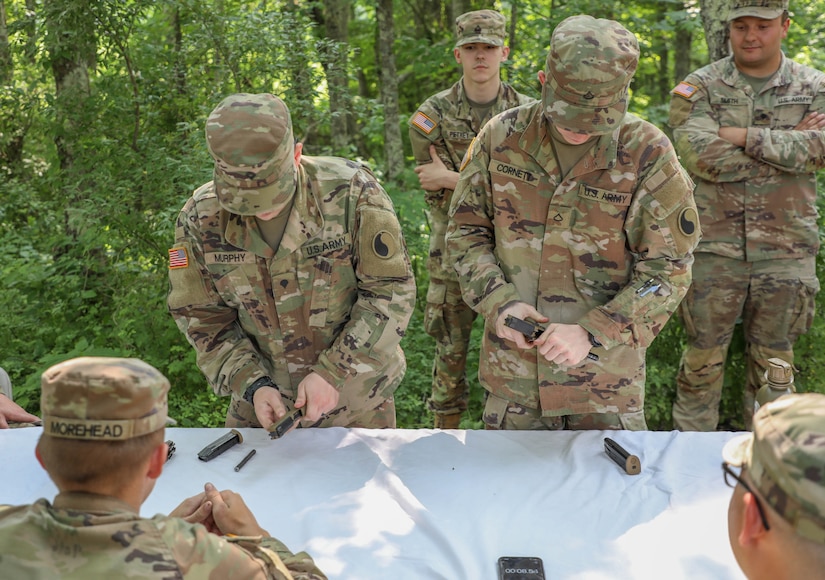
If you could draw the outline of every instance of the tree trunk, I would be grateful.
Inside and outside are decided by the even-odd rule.
[[[674,63],[674,86],[683,80],[694,68],[690,58],[692,39],[692,32],[687,27],[677,27],[675,34],[675,40],[674,51],[677,56]]]
[[[378,33],[379,77],[380,96],[384,112],[384,149],[386,160],[387,175],[390,180],[394,180],[402,173],[404,165],[403,145],[400,127],[400,122],[397,74],[393,48],[394,42],[393,7],[393,0],[379,0],[376,5]]]
[[[5,3],[4,0],[0,0],[0,86],[11,84],[13,77],[13,62],[10,49],[9,42]]]
[[[95,45],[95,31],[92,13],[80,3],[69,0],[49,0],[44,4],[47,30],[48,49],[55,83],[56,97],[55,103],[56,119],[55,141],[61,169],[68,169],[78,152],[77,147],[83,124],[82,120],[86,102],[90,95],[89,68],[94,65]]]
[[[700,4],[701,16],[707,44],[708,48],[710,63],[728,56],[729,52],[728,40],[729,36],[729,30],[727,22],[727,16],[729,9],[729,3],[725,0],[700,0]]]
[[[30,64],[35,65],[37,56],[38,42],[37,33],[38,33],[36,16],[37,12],[37,0],[25,0],[26,10],[24,29],[26,33],[25,49],[24,53]]]
[[[656,81],[656,93],[655,98],[657,103],[667,103],[669,99],[669,92],[672,87],[671,81],[668,74],[670,59],[670,50],[669,46],[670,38],[670,33],[663,30],[658,33],[659,38],[655,41],[658,46],[657,51],[659,56],[657,80]],[[667,11],[669,6],[662,2],[656,4],[657,20],[664,22],[667,17]]]
[[[351,114],[348,84],[348,28],[350,4],[350,0],[324,0],[325,13],[326,35],[331,42],[327,55],[328,60],[325,68],[329,93],[329,103],[331,118],[331,136],[333,149],[336,153],[345,154],[349,149],[350,142],[349,131],[349,118]]]

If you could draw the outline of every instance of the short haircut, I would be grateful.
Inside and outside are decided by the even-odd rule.
[[[57,438],[43,435],[38,442],[38,449],[45,468],[56,484],[73,485],[88,485],[106,482],[121,485],[138,476],[138,471],[158,445],[164,442],[164,428],[151,433],[137,437],[120,441],[100,441]]]

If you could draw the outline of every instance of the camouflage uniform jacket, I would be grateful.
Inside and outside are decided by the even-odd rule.
[[[440,92],[427,99],[410,119],[409,136],[416,163],[420,165],[431,162],[429,146],[434,145],[439,156],[447,168],[457,172],[468,148],[480,129],[492,116],[517,106],[534,102],[533,98],[518,93],[509,84],[501,83],[498,96],[488,115],[484,118],[479,118],[473,112],[471,105],[464,92],[463,77],[449,89]],[[452,190],[442,190],[435,192],[425,191],[428,203],[440,206],[449,207]]]
[[[306,553],[293,554],[278,540],[271,538],[235,543],[210,532],[202,525],[188,523],[181,519],[158,515],[150,519],[140,517],[131,507],[117,499],[93,494],[70,492],[58,494],[53,505],[43,498],[29,506],[0,506],[0,569],[4,578],[48,579],[61,578],[208,578],[212,579],[243,578],[317,580],[326,578]]]
[[[175,250],[183,249],[189,257],[187,267],[170,268],[169,310],[197,353],[198,364],[217,394],[241,396],[246,388],[259,377],[270,376],[282,392],[294,399],[299,382],[313,370],[336,388],[370,397],[390,398],[407,368],[399,345],[414,307],[415,282],[398,221],[389,197],[368,170],[353,162],[333,157],[301,157],[296,196],[281,244],[275,253],[260,235],[254,216],[238,216],[221,209],[210,181],[196,191],[183,208],[177,221]]]
[[[628,113],[616,133],[601,136],[563,179],[559,169],[541,103],[515,108],[492,119],[482,130],[468,156],[451,206],[447,240],[449,257],[454,261],[465,300],[486,319],[479,376],[486,389],[503,398],[542,411],[544,416],[608,412],[627,413],[643,410],[645,349],[666,323],[689,287],[692,252],[699,238],[698,218],[691,194],[692,184],[666,136],[652,125]],[[537,358],[537,349],[521,350],[497,337],[493,326],[501,308],[515,301],[530,303],[553,322],[582,325],[605,347],[593,349],[600,359],[564,369]]]
[[[748,261],[815,256],[819,247],[817,220],[815,171],[825,167],[825,131],[793,131],[794,127],[810,112],[825,112],[825,74],[783,57],[779,70],[756,96],[747,80],[741,77],[731,57],[717,61],[691,74],[674,90],[671,103],[670,124],[674,129],[674,143],[682,162],[697,183],[695,195],[704,237],[697,250]],[[746,148],[738,147],[717,136],[721,126],[748,128]]]

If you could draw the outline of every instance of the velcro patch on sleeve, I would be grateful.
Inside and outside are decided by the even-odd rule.
[[[168,250],[169,256],[169,269],[187,268],[189,265],[189,258],[187,248],[182,246],[177,246]]]
[[[191,306],[198,306],[213,303],[206,285],[210,283],[203,278],[196,261],[193,263],[190,242],[182,242],[170,249],[170,264],[169,275],[170,287],[167,302],[169,308],[173,309]],[[183,251],[187,265],[185,266],[171,267],[171,251],[179,249]],[[184,259],[178,257],[177,260]]]
[[[423,132],[428,135],[436,128],[437,124],[435,121],[419,110],[412,118],[410,122],[411,124],[419,129]]]
[[[682,81],[670,92],[673,94],[682,97],[689,100],[699,91],[699,87],[686,82]]]
[[[400,226],[394,214],[390,211],[379,208],[364,208],[361,212],[359,238],[358,244],[360,268],[365,275],[371,277],[404,278],[410,274],[404,249]]]

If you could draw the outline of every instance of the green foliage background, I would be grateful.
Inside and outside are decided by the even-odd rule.
[[[9,59],[0,70],[0,225],[0,364],[11,374],[17,400],[30,411],[37,412],[40,374],[51,364],[79,355],[136,356],[161,369],[174,384],[169,403],[180,426],[222,426],[227,402],[213,395],[195,365],[195,355],[166,311],[166,258],[177,212],[194,189],[211,178],[211,164],[202,139],[204,118],[219,100],[231,92],[272,92],[286,98],[307,155],[336,154],[363,159],[383,175],[383,110],[380,99],[381,72],[377,63],[374,3],[350,1],[349,40],[344,45],[325,38],[323,4],[312,2],[213,0],[52,0],[45,3],[5,0]],[[539,96],[535,72],[543,67],[552,28],[562,19],[578,12],[617,19],[638,34],[643,56],[633,86],[632,110],[664,128],[677,59],[689,59],[690,71],[706,63],[707,53],[696,3],[679,0],[611,2],[593,0],[545,1],[492,2],[515,23],[512,54],[503,75],[522,92]],[[452,56],[452,2],[395,1],[395,47],[402,134],[406,135],[406,119],[426,97],[454,83],[460,74]],[[396,397],[399,426],[413,428],[433,425],[425,404],[430,388],[433,342],[422,330],[422,309],[428,281],[425,264],[429,229],[408,143],[403,137],[408,168],[397,180],[382,180],[395,203],[415,269],[419,292],[418,306],[402,343],[409,369]],[[670,429],[674,381],[684,338],[679,320],[672,320],[648,351],[647,414],[650,428]],[[51,71],[62,50],[94,48],[89,67],[89,93],[70,125],[65,122]],[[339,56],[346,55],[354,129],[352,141],[345,151],[332,150],[329,102],[324,69]],[[785,50],[789,56],[823,70],[825,53],[809,40],[822,37],[824,0],[797,6]],[[804,390],[825,391],[825,361],[820,351],[825,325],[818,315],[811,332],[797,343],[798,380]],[[723,427],[741,428],[739,404],[744,373],[742,338],[738,335],[732,347],[722,407]],[[481,320],[477,328],[468,376],[472,386],[471,408],[461,425],[478,429],[483,396],[476,377]],[[691,54],[673,54],[675,35],[690,34]],[[73,146],[72,164],[61,168],[57,144],[69,141]],[[489,8],[491,3],[466,2],[466,9]]]

